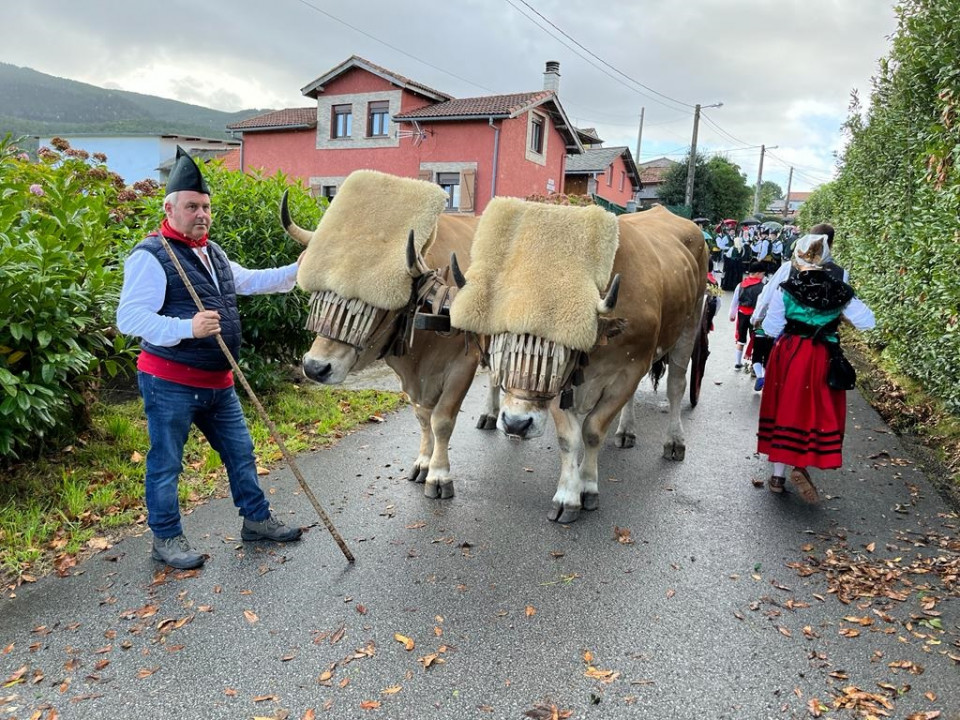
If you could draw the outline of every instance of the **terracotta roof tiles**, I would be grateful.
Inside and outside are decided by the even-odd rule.
[[[414,119],[437,119],[457,117],[480,117],[493,115],[510,116],[553,95],[552,91],[542,90],[534,92],[456,99],[430,105],[394,117],[395,120]]]
[[[228,130],[238,130],[251,131],[271,129],[312,128],[317,125],[317,107],[307,107],[305,108],[290,108],[267,112],[227,126]]]

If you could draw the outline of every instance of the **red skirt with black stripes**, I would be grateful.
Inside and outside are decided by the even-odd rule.
[[[829,355],[826,347],[809,339],[791,335],[783,335],[776,342],[768,360],[760,408],[758,436],[758,452],[768,455],[770,461],[800,467],[815,467],[823,470],[842,467],[842,449],[846,416],[846,392],[831,389],[826,383]]]

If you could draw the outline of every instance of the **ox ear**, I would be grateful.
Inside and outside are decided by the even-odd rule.
[[[598,318],[598,336],[597,345],[606,345],[608,340],[622,334],[626,329],[628,322],[625,318],[616,317],[612,318]]]
[[[600,315],[604,315],[608,314],[614,310],[617,304],[621,278],[618,272],[614,277],[604,299],[598,305],[597,311]]]
[[[458,260],[455,252],[452,252],[450,262],[452,276],[458,288],[462,289],[466,285],[466,280],[459,266]]]
[[[280,207],[280,219],[283,226],[287,233],[305,247],[309,245],[312,233],[300,227],[293,222],[289,212],[288,201],[288,190],[284,190],[281,200]]]

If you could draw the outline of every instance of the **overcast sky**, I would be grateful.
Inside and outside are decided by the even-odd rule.
[[[607,146],[626,145],[635,153],[641,109],[644,116],[640,162],[665,155],[679,161],[690,147],[694,104],[724,106],[703,110],[697,147],[708,154],[719,153],[741,166],[751,185],[756,181],[761,144],[767,145],[763,177],[786,188],[788,168],[794,166],[793,190],[809,190],[832,176],[851,93],[855,88],[866,102],[879,59],[888,53],[896,22],[892,2],[884,0],[616,0],[588,3],[557,0],[374,0],[331,2],[324,0],[171,0],[163,2],[100,0],[33,0],[5,6],[1,61],[92,84],[162,96],[222,110],[310,106],[299,90],[353,54],[458,98],[540,90],[545,60],[560,61],[560,100],[571,120],[580,127],[596,127]]]

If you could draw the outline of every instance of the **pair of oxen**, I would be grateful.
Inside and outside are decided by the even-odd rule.
[[[614,440],[618,447],[633,447],[636,437],[633,396],[642,378],[654,369],[667,372],[668,423],[662,456],[676,461],[685,458],[685,442],[680,413],[689,362],[700,326],[709,256],[698,227],[658,206],[640,213],[622,215],[617,219],[619,236],[609,288],[596,291],[597,339],[587,352],[568,353],[551,372],[564,379],[563,388],[554,385],[549,392],[523,384],[522,373],[507,371],[507,362],[490,354],[508,352],[493,338],[468,336],[424,321],[417,314],[432,321],[449,312],[441,298],[470,280],[471,247],[479,219],[441,214],[437,220],[434,239],[421,257],[410,234],[407,256],[412,301],[402,309],[379,314],[374,328],[360,343],[321,329],[302,360],[303,373],[315,382],[336,385],[381,357],[397,373],[422,428],[419,452],[408,479],[423,484],[426,497],[450,498],[455,494],[447,450],[458,412],[482,361],[492,360],[488,405],[476,427],[486,429],[497,427],[512,437],[531,438],[543,435],[548,411],[556,426],[562,468],[548,517],[563,524],[577,520],[582,510],[595,510],[599,505],[598,454],[615,416],[621,416]],[[289,234],[307,247],[316,233],[297,226],[289,215],[285,195],[281,204],[281,221]],[[333,322],[319,317],[316,328],[330,328]],[[327,311],[338,312],[335,301]]]

